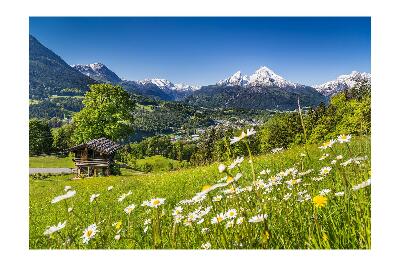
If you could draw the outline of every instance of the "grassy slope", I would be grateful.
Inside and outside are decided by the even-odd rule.
[[[208,166],[169,172],[145,174],[133,174],[71,181],[69,176],[59,176],[39,181],[30,179],[30,248],[63,248],[60,238],[56,235],[53,240],[42,234],[47,226],[54,225],[61,221],[68,220],[67,227],[63,229],[63,238],[67,232],[73,243],[69,248],[151,248],[151,234],[143,235],[143,220],[149,216],[140,205],[142,201],[157,197],[166,197],[165,208],[167,212],[165,226],[170,229],[171,210],[182,199],[190,198],[205,185],[216,183],[223,175],[218,173],[216,164]],[[312,204],[308,201],[299,207],[287,209],[285,202],[276,202],[267,206],[272,236],[268,248],[370,248],[370,198],[369,189],[363,189],[351,204],[351,213],[344,217],[342,198],[329,200],[329,204],[324,210],[331,213],[323,217],[327,236],[333,239],[330,246],[314,240],[305,241],[306,225],[312,226]],[[256,173],[266,168],[271,169],[273,174],[295,165],[300,169],[299,154],[304,151],[302,147],[296,147],[282,153],[259,156],[254,159]],[[111,223],[120,220],[127,226],[127,216],[123,211],[125,207],[134,202],[137,206],[131,219],[131,232],[138,242],[126,240],[113,241],[114,233]],[[344,144],[337,151],[346,159],[352,156],[370,156],[370,137],[351,141],[351,155]],[[100,221],[100,215],[105,221],[101,228],[101,236],[87,246],[81,243],[80,237],[84,228],[95,221]],[[338,191],[344,190],[337,171],[323,181],[304,188],[309,189],[312,196],[316,195],[323,187]],[[316,176],[320,168],[329,164],[330,160],[318,161],[322,153],[315,145],[309,148],[312,161],[304,164],[304,169],[312,168],[316,170],[312,176]],[[193,238],[185,238],[180,241],[176,248],[198,248],[206,240],[185,230],[181,237],[193,236]],[[64,193],[63,189],[67,184],[77,191],[76,196],[63,202],[49,204],[53,198]],[[351,184],[356,184],[369,178],[370,160],[352,177]],[[245,161],[242,165],[243,178],[239,182],[251,182],[250,165]],[[171,248],[168,230],[163,230],[164,248]],[[80,215],[80,219],[66,212],[65,202],[74,207],[74,212]],[[118,196],[130,190],[134,193],[122,202],[117,201]],[[97,202],[90,204],[89,200],[92,193],[101,193]],[[257,248],[262,247],[250,241],[246,247]],[[282,198],[287,191],[274,192],[277,197]],[[216,213],[206,217],[208,227],[216,226],[209,225],[209,221]],[[355,168],[348,168],[348,176],[355,172]],[[113,190],[107,191],[109,185],[115,186]],[[311,184],[310,177],[302,178]],[[232,248],[232,246],[222,245],[218,247]],[[211,243],[216,249],[216,243]]]
[[[34,156],[29,158],[29,167],[32,168],[73,168],[74,164],[72,160],[72,157],[67,157],[47,156]]]

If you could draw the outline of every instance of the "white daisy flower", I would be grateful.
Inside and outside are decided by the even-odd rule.
[[[255,216],[254,216],[249,219],[249,222],[252,223],[257,223],[262,222],[269,216],[266,214],[260,214]]]
[[[90,203],[92,203],[96,198],[100,196],[100,194],[92,194],[90,198]]]
[[[323,150],[324,150],[328,148],[331,148],[336,141],[337,140],[330,140],[328,141],[323,143],[322,146],[318,147]]]
[[[209,233],[209,228],[202,228],[201,231],[201,233],[206,234],[208,231]]]
[[[191,200],[192,203],[198,203],[203,201],[204,199],[205,201],[206,195],[206,194],[199,193],[195,195]]]
[[[232,219],[236,218],[237,214],[237,213],[236,209],[230,209],[225,213],[225,217],[229,219]]]
[[[66,194],[58,196],[52,199],[51,203],[53,204],[65,199],[71,198],[71,197],[75,196],[76,192],[77,191],[72,190],[68,190],[66,193]]]
[[[332,160],[331,163],[333,165],[335,165],[337,162],[337,160]]]
[[[68,213],[72,212],[73,208],[71,207],[70,207],[67,209]]]
[[[218,171],[221,173],[225,171],[226,170],[226,166],[224,164],[220,164],[218,167]]]
[[[121,238],[120,234],[116,234],[118,235],[115,235],[114,239],[118,241],[119,239],[120,241],[120,236]]]
[[[145,233],[148,231],[149,227],[147,226],[145,226],[143,230],[144,234]]]
[[[323,160],[330,156],[327,152],[326,154],[323,154],[319,159],[319,160]]]
[[[329,194],[331,191],[331,189],[323,189],[319,192],[320,193],[318,194],[323,196]]]
[[[232,187],[223,191],[224,193],[230,195],[228,194],[232,194],[235,193],[236,189],[235,191],[235,187],[232,186]]]
[[[346,161],[342,163],[339,164],[342,166],[346,166],[351,163],[353,162],[353,158],[351,158]]]
[[[222,213],[218,214],[217,215],[217,216],[212,218],[211,221],[212,224],[216,224],[221,223],[224,219],[225,221],[225,215]]]
[[[339,142],[340,143],[345,143],[350,142],[351,136],[352,135],[339,135],[337,139]]]
[[[315,170],[311,169],[307,169],[309,170],[302,172],[300,172],[296,175],[300,176],[304,176],[309,174]]]
[[[191,222],[196,220],[198,217],[197,213],[196,212],[192,212],[187,215],[187,220]]]
[[[322,181],[324,178],[324,176],[319,176],[321,177],[313,177],[312,180],[315,181]]]
[[[306,157],[306,154],[304,153],[300,153],[300,157]]]
[[[100,231],[97,229],[97,225],[95,223],[90,225],[83,231],[83,236],[81,238],[83,239],[83,243],[85,244],[89,244],[88,243],[91,239],[95,237],[95,235]]]
[[[297,184],[301,183],[302,179],[301,178],[297,179],[292,179],[284,182],[287,183],[288,187],[291,187]]]
[[[293,193],[286,193],[288,194],[284,195],[283,200],[287,201],[289,198],[290,200],[290,198],[292,194]]]
[[[222,200],[222,195],[216,195],[218,196],[214,196],[212,199],[213,202],[217,202]]]
[[[234,220],[231,220],[227,222],[225,226],[225,228],[229,228],[234,226],[235,222]]]
[[[68,221],[64,221],[63,223],[59,222],[58,224],[53,226],[49,226],[44,232],[44,235],[50,235],[62,229],[66,226],[66,222]]]
[[[173,216],[175,216],[182,213],[183,209],[181,206],[176,206],[178,207],[175,207],[172,213]]]
[[[126,214],[130,214],[135,208],[136,207],[135,204],[132,204],[128,206],[124,209],[124,211]]]
[[[241,135],[238,137],[232,137],[234,138],[230,140],[230,144],[233,144],[241,140],[247,136],[245,132],[242,131]]]
[[[227,168],[232,169],[238,165],[239,165],[244,161],[244,157],[237,157],[234,161],[234,162]]]
[[[107,190],[110,191],[113,189],[113,186],[108,186]]]
[[[179,214],[175,216],[174,217],[174,222],[177,224],[181,222],[183,219],[185,217],[180,214]]]
[[[64,190],[66,193],[69,189],[70,191],[72,187],[70,186],[65,186],[64,189]]]
[[[239,217],[238,219],[237,217],[236,224],[238,225],[242,224],[244,220],[244,217]]]
[[[325,175],[329,174],[329,173],[332,169],[331,167],[327,166],[326,167],[322,167],[320,171],[320,175],[326,176]]]
[[[132,193],[129,189],[128,193],[125,193],[121,195],[118,199],[118,202],[122,202],[126,197],[132,194]]]
[[[337,192],[336,191],[335,196],[344,196],[345,193],[343,192]]]
[[[153,200],[152,198],[147,206],[154,208],[159,208],[157,207],[161,205],[164,204],[165,198],[153,198]]]
[[[247,136],[248,137],[257,133],[256,132],[254,129],[254,128],[249,129],[251,130],[247,129],[246,137]]]
[[[270,174],[271,172],[271,170],[267,169],[263,170],[260,172],[260,175]]]
[[[343,158],[343,156],[342,155],[339,155],[335,158],[338,160],[344,159]]]
[[[202,250],[203,249],[206,249],[207,250],[211,248],[211,244],[208,242],[201,245]]]
[[[369,179],[361,183],[354,186],[353,187],[352,189],[355,191],[360,190],[358,189],[364,188],[370,185],[371,185],[371,179]]]
[[[193,226],[192,225],[192,221],[191,221],[187,219],[186,218],[183,222],[183,225],[189,227]]]

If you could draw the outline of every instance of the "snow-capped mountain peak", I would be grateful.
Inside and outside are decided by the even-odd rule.
[[[329,81],[325,83],[318,85],[314,86],[319,92],[326,96],[330,96],[335,94],[339,92],[352,87],[358,82],[363,81],[370,82],[371,80],[371,74],[369,73],[364,72],[362,73],[357,71],[353,71],[349,74],[347,74],[338,76],[336,80]]]
[[[79,71],[83,74],[93,79],[101,82],[112,83],[116,83],[121,81],[121,79],[113,72],[104,65],[104,64],[96,62],[97,63],[88,64],[86,65],[78,64],[70,66],[72,67]]]
[[[249,79],[247,75],[242,75],[241,71],[237,71],[236,73],[224,80],[219,80],[221,81],[217,82],[217,85],[234,86],[244,86],[248,84]]]
[[[277,74],[272,70],[265,66],[263,66],[256,70],[255,73],[249,76],[245,75],[242,75],[241,71],[238,71],[234,74],[226,79],[217,82],[217,85],[222,86],[220,85],[231,86],[241,86],[245,87],[258,86],[265,87],[263,86],[274,87],[284,88],[291,87],[295,87],[296,84],[286,80]]]
[[[278,75],[272,70],[265,66],[261,66],[252,76],[251,74],[249,84],[251,86],[274,86],[282,88],[285,87],[293,87],[296,85],[295,84],[291,82],[286,80],[282,77]]]

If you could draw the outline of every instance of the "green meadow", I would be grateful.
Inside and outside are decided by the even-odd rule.
[[[207,166],[177,170],[143,173],[124,170],[121,176],[97,177],[73,180],[71,175],[52,176],[42,180],[36,180],[30,177],[29,214],[29,248],[34,249],[149,249],[153,248],[168,249],[337,249],[371,249],[371,239],[370,142],[370,137],[353,137],[350,142],[341,143],[337,142],[322,149],[318,145],[296,146],[287,150],[254,157],[250,162],[248,156],[241,162],[225,161],[223,167],[216,163]],[[37,157],[30,160],[30,167],[72,167],[71,158],[58,159],[46,156],[46,165]],[[67,195],[57,199],[61,195]]]

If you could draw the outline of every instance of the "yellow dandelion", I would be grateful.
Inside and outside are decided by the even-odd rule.
[[[319,208],[320,207],[324,207],[327,203],[328,200],[327,197],[320,195],[318,195],[314,197],[313,200],[314,205]]]
[[[119,230],[120,229],[122,225],[122,221],[118,221],[118,222],[113,223],[113,227],[114,225],[116,229]]]
[[[261,239],[260,239],[262,243],[266,244],[266,242],[267,244],[270,238],[270,235],[268,231],[264,231],[261,235]]]

